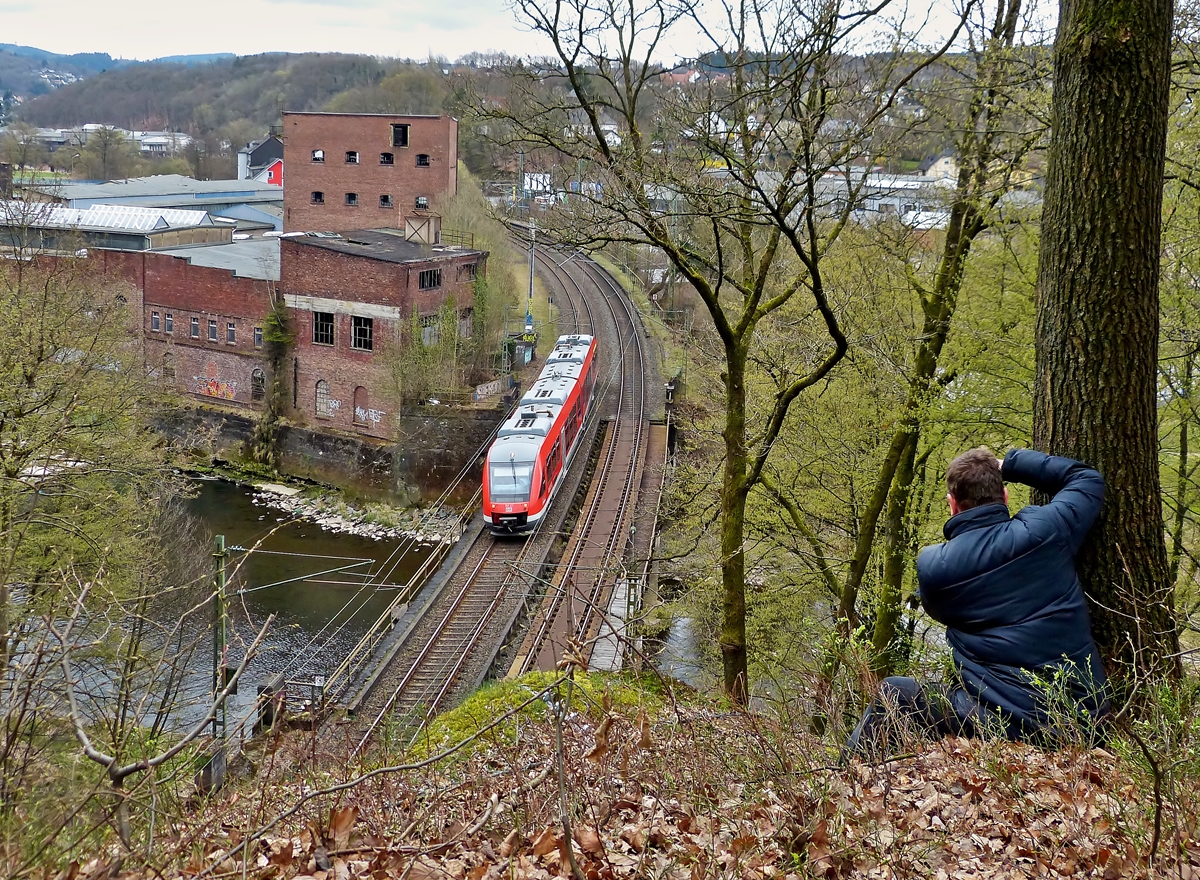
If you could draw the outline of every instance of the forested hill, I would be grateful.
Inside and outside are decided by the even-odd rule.
[[[67,127],[90,123],[104,123],[132,129],[170,129],[205,132],[221,129],[233,123],[248,122],[257,130],[277,121],[281,108],[292,110],[322,109],[339,92],[373,87],[403,62],[382,62],[370,56],[337,54],[295,54],[278,53],[222,59],[202,64],[151,62],[108,71],[71,84],[29,102],[19,112],[20,119],[41,126]]]

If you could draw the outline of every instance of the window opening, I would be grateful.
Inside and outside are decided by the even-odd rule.
[[[393,200],[391,195],[387,194],[381,194],[379,198],[379,203],[381,208],[393,208]]]
[[[325,380],[321,379],[317,381],[315,388],[315,397],[316,415],[321,416],[328,417],[332,415],[333,410],[330,397],[328,384]]]
[[[313,344],[334,345],[334,315],[331,313],[319,312],[313,312]]]
[[[321,191],[313,191],[311,194],[311,204],[324,204],[324,193]]]
[[[407,147],[409,144],[409,124],[398,124],[394,123],[391,125],[392,137],[392,146],[397,147]]]
[[[160,331],[160,313],[154,310],[151,314],[151,325],[150,329],[155,332]]]
[[[359,164],[359,153],[356,151],[346,151],[345,160],[347,164]]]
[[[263,327],[254,327],[253,331],[254,345],[255,348],[261,348],[263,345]]]
[[[416,167],[430,167],[430,155],[422,153],[416,155]]]
[[[358,206],[358,197],[357,193],[350,192],[345,194],[345,204],[348,206]]]
[[[429,201],[427,196],[418,196],[415,200],[415,210],[428,210],[429,206]]]
[[[373,318],[352,316],[352,348],[360,350],[369,351],[373,350]]]
[[[252,372],[251,377],[251,395],[252,401],[261,401],[265,399],[266,387],[266,382],[265,373],[260,369],[255,368]]]
[[[437,288],[441,286],[441,269],[422,270],[419,274],[419,289],[424,290]]]
[[[173,313],[165,313],[165,333],[173,333]]]
[[[380,165],[394,165],[394,154],[390,152],[382,152],[380,155]]]
[[[431,346],[438,343],[440,332],[440,323],[438,314],[434,314],[421,317],[420,322],[422,330],[422,341],[425,346]]]
[[[477,263],[469,263],[467,264],[463,264],[458,267],[459,276],[459,280],[474,280],[477,275]]]
[[[465,338],[470,337],[473,333],[473,308],[466,308],[459,314],[458,325],[458,332],[459,336]]]
[[[217,321],[214,319],[209,319],[208,324],[208,337],[209,341],[216,342],[218,338],[217,333]]]
[[[323,163],[325,160],[325,155],[324,150],[320,149],[312,150],[311,157],[313,163]]]
[[[227,343],[236,343],[236,324],[228,321],[226,329],[226,339]]]
[[[193,316],[190,320],[190,337],[198,339],[200,335],[199,324],[199,319]]]

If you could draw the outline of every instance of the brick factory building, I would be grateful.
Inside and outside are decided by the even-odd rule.
[[[195,399],[262,411],[272,383],[264,336],[274,299],[283,298],[295,343],[287,351],[280,380],[285,391],[284,414],[291,422],[318,430],[332,430],[385,440],[394,439],[398,409],[391,356],[402,345],[434,343],[440,331],[439,312],[446,301],[454,302],[460,336],[472,333],[475,275],[486,272],[487,253],[458,247],[425,245],[407,240],[400,230],[374,229],[335,235],[325,234],[249,240],[208,247],[179,248],[164,252],[91,251],[105,273],[130,283],[140,292],[146,369]],[[423,331],[420,340],[410,338],[414,314]]]
[[[398,404],[389,356],[400,345],[433,344],[440,329],[439,312],[445,302],[453,300],[460,336],[471,336],[475,277],[485,272],[487,253],[458,247],[429,246],[408,240],[398,231],[378,229],[347,232],[339,236],[305,236],[284,238],[281,242],[281,285],[296,337],[292,365],[293,408],[303,422],[315,427],[323,426],[389,439]],[[422,339],[411,339],[414,318],[422,330]]]
[[[284,200],[284,231],[336,231],[380,227],[405,228],[412,217],[438,213],[457,192],[458,124],[454,117],[444,116],[284,112],[283,117],[284,162],[287,172]]]

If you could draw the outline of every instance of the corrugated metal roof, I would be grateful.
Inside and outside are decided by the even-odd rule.
[[[50,203],[15,201],[0,202],[0,222],[9,227],[20,226],[31,228],[71,229],[105,231],[146,232],[215,226],[208,212],[115,205],[98,205],[82,209]]]
[[[166,196],[189,195],[195,197],[236,194],[242,197],[251,197],[262,194],[277,196],[281,194],[280,186],[249,180],[211,180],[203,181],[177,174],[166,174],[100,183],[75,183],[65,181],[49,186],[36,188],[49,195],[66,200],[108,199],[123,197]]]

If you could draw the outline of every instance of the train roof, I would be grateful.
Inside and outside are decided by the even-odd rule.
[[[593,341],[593,336],[574,334],[559,337],[551,353],[547,356],[543,374],[552,367],[570,363],[582,363],[586,357]]]
[[[546,437],[555,420],[563,406],[545,402],[539,402],[535,404],[522,403],[515,413],[503,423],[498,433],[498,438],[503,438],[522,435],[537,438]]]
[[[564,405],[576,383],[582,368],[582,364],[570,364],[556,372],[543,376],[533,383],[520,400],[521,407],[545,404]]]

